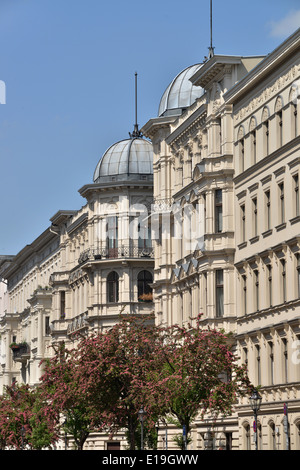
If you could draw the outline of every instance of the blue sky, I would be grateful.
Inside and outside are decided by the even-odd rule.
[[[126,139],[134,124],[134,73],[138,72],[138,122],[140,127],[157,114],[160,98],[171,80],[187,66],[202,62],[210,42],[209,0],[154,0],[147,2],[132,0],[125,1],[79,0],[0,0],[0,79],[6,84],[6,103],[0,105],[0,254],[15,254],[32,241],[50,225],[49,219],[60,209],[78,210],[86,202],[77,191],[84,185],[92,182],[93,173],[98,161],[108,147],[119,140]],[[269,53],[300,26],[300,0],[253,0],[249,2],[213,0],[213,41],[216,54],[257,55]]]

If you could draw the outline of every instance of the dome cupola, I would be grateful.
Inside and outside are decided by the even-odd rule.
[[[96,167],[93,179],[95,183],[121,181],[146,180],[153,180],[153,151],[152,144],[141,136],[137,137],[133,137],[120,141],[112,145],[103,155]]]
[[[185,69],[177,75],[164,92],[160,102],[158,116],[177,114],[179,110],[185,109],[193,104],[197,99],[203,95],[204,91],[201,87],[194,86],[190,80],[190,79],[199,69],[204,64],[196,64]]]

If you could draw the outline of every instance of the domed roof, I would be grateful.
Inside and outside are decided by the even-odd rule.
[[[153,148],[150,142],[141,137],[131,137],[131,138],[117,142],[106,151],[98,163],[95,170],[93,179],[95,183],[117,181],[138,180],[142,179],[151,180],[153,177]]]
[[[174,114],[178,109],[186,108],[192,105],[198,97],[202,96],[204,91],[201,87],[197,87],[193,85],[190,79],[199,69],[203,64],[196,64],[185,69],[177,75],[167,88],[164,93],[162,97],[160,102],[158,116]]]

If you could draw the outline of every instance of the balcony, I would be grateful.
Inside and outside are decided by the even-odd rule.
[[[153,247],[142,247],[131,245],[125,245],[123,244],[119,246],[114,248],[100,247],[87,249],[80,254],[78,261],[79,264],[82,264],[88,261],[100,260],[119,259],[131,259],[150,258],[154,258],[154,251]]]
[[[11,347],[13,354],[13,360],[16,362],[26,363],[26,362],[30,357],[30,349],[29,345],[25,342],[21,342],[23,343],[14,343],[9,346]]]

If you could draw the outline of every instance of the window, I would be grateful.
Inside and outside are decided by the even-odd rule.
[[[266,217],[266,230],[270,230],[271,228],[271,209],[270,194],[270,190],[267,190],[265,193],[265,199]]]
[[[139,236],[138,241],[138,248],[141,249],[146,249],[151,248],[152,244],[151,237],[151,225],[146,222],[147,223],[138,224],[138,232]]]
[[[253,130],[250,135],[251,139],[251,150],[252,164],[255,164],[256,162],[256,132],[257,131]]]
[[[224,303],[223,274],[223,270],[216,270],[216,316],[218,317],[222,317],[224,313]]]
[[[107,236],[106,241],[108,253],[108,257],[114,258],[117,257],[118,249],[117,251],[118,245],[118,217],[114,216],[111,216],[107,218]]]
[[[150,272],[146,270],[142,270],[138,275],[137,282],[138,280],[138,299],[141,300],[152,300],[152,288],[150,284],[152,284],[153,280],[153,276],[152,276],[151,272]]]
[[[294,210],[295,216],[299,216],[299,179],[298,174],[297,174],[293,176],[293,180],[294,196]]]
[[[282,111],[282,102],[281,98],[278,98],[276,102],[275,110],[276,128],[277,144],[277,148],[281,147],[283,143],[283,138],[282,140],[283,135],[282,128],[283,130]]]
[[[238,146],[239,156],[240,168],[240,172],[243,172],[245,169],[245,153],[244,138],[241,138],[239,141]]]
[[[283,382],[286,383],[288,382],[288,343],[286,338],[283,338],[282,340],[283,352],[283,374],[284,374],[283,378]]]
[[[260,385],[261,383],[261,365],[260,350],[260,346],[258,345],[255,346],[256,350],[256,369],[257,385]]]
[[[299,299],[300,297],[300,254],[298,253],[297,252],[296,258],[297,264],[296,268],[297,286],[297,295]]]
[[[245,449],[243,450],[251,450],[251,433],[250,426],[248,423],[243,426],[244,432],[244,445]]]
[[[267,265],[268,275],[268,288],[269,304],[270,308],[272,305],[272,267],[271,265]]]
[[[291,137],[292,139],[296,137],[298,129],[297,128],[297,116],[298,90],[297,86],[293,86],[290,91],[289,102],[290,100],[290,117]]]
[[[280,260],[281,271],[282,291],[282,301],[285,302],[286,302],[286,266],[285,260]]]
[[[119,275],[114,271],[112,271],[107,277],[107,302],[110,303],[117,303],[119,300]]]
[[[223,226],[222,221],[223,223],[222,216],[222,190],[218,189],[215,192],[215,231],[218,233],[222,232]]]
[[[51,317],[47,316],[45,318],[45,335],[49,335],[51,334],[50,323],[50,318]]]
[[[285,210],[284,191],[284,183],[282,182],[278,185],[279,191],[279,224],[284,223],[285,219]]]
[[[270,450],[276,450],[276,430],[274,422],[271,422],[269,425],[269,432]]]
[[[264,154],[266,157],[269,153],[269,121],[267,120],[263,123],[264,139]]]
[[[270,385],[273,385],[274,383],[274,358],[273,347],[273,343],[271,342],[268,343],[269,351],[269,365],[270,381]]]
[[[257,210],[257,198],[253,198],[252,202],[253,206],[253,236],[257,236],[258,232],[258,226],[257,221],[258,223]]]
[[[241,241],[244,242],[245,240],[246,232],[246,228],[245,211],[245,204],[244,204],[242,205],[241,206]]]
[[[244,275],[242,276],[243,288],[243,309],[245,315],[247,312],[247,279],[246,275]]]
[[[292,121],[291,125],[292,131],[292,138],[295,138],[297,135],[298,130],[297,127],[297,101],[291,104],[292,108]]]
[[[254,307],[254,311],[258,311],[259,309],[259,272],[258,270],[254,270],[254,274],[255,292],[254,300],[255,304]]]
[[[65,291],[60,291],[60,319],[64,319],[65,317]]]
[[[248,350],[247,348],[243,348],[243,362],[246,366],[246,367],[248,371]]]

